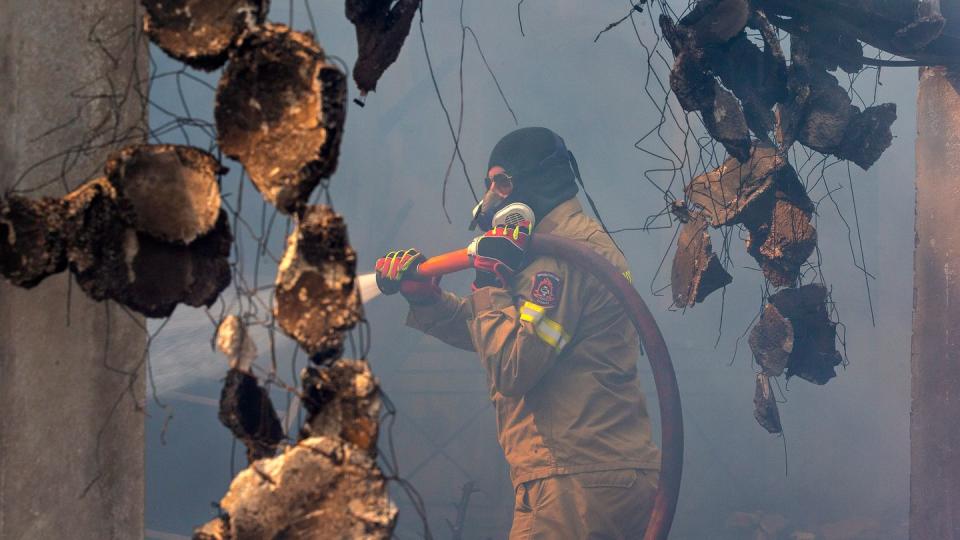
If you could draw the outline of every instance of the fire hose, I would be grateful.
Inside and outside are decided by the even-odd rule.
[[[647,305],[629,281],[604,257],[584,244],[561,237],[543,233],[530,235],[526,252],[536,256],[548,256],[567,260],[592,274],[608,287],[622,305],[638,332],[652,370],[659,402],[661,426],[661,464],[660,479],[650,520],[644,535],[644,540],[665,540],[669,534],[678,501],[683,461],[683,427],[680,397],[675,373],[665,341]],[[471,257],[466,248],[427,259],[418,266],[417,273],[425,277],[438,277],[442,275],[472,268]]]

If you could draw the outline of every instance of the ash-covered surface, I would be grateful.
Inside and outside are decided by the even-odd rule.
[[[285,213],[292,213],[306,205],[309,195],[321,180],[334,172],[339,151],[339,143],[344,122],[346,87],[343,74],[333,65],[326,63],[323,51],[310,34],[293,31],[280,24],[266,24],[250,35],[233,55],[218,85],[215,112],[219,146],[224,153],[242,163],[254,184],[266,200]]]
[[[267,390],[259,385],[256,377],[247,372],[232,367],[227,373],[221,392],[218,418],[246,447],[248,460],[252,462],[258,459],[273,456],[276,452],[279,444],[284,438],[283,430]]]
[[[758,423],[771,434],[782,432],[782,426],[776,400],[770,382],[769,376],[759,372],[756,376],[756,383],[754,399],[754,416]]]
[[[67,240],[64,229],[65,209],[62,200],[52,198],[32,199],[15,195],[0,198],[0,274],[16,286],[27,288],[34,287],[48,276],[62,271],[67,268],[66,249]]]
[[[340,359],[325,367],[310,366],[304,369],[301,375],[303,390],[303,404],[309,414],[301,431],[301,438],[323,436],[341,439],[375,456],[379,424],[380,404],[378,383],[365,360]]]
[[[836,324],[830,319],[827,308],[828,295],[826,287],[819,284],[811,284],[796,288],[784,289],[771,296],[760,319],[751,331],[749,342],[752,352],[762,367],[765,375],[777,376],[785,370],[788,378],[796,376],[816,384],[824,384],[836,376],[835,367],[841,364],[842,358],[836,347]]]
[[[279,456],[256,461],[237,475],[219,505],[226,514],[197,529],[192,537],[196,540],[266,539],[309,540],[322,538],[378,540],[390,538],[396,521],[397,509],[389,499],[384,478],[369,454],[351,444],[327,437],[311,437],[286,450]]]
[[[346,0],[346,16],[356,27],[358,57],[353,70],[353,77],[362,95],[375,90],[378,81],[384,72],[397,58],[410,29],[415,14],[420,5],[420,0]]]
[[[359,298],[354,286],[356,271],[356,254],[348,242],[346,226],[342,217],[324,204],[307,207],[302,215],[296,219],[296,227],[287,240],[287,247],[280,265],[276,281],[274,314],[281,329],[296,341],[310,354],[340,349],[342,345],[342,332],[351,328],[358,322],[360,315]],[[339,356],[334,352],[326,356],[333,357]]]
[[[140,0],[146,11],[143,18],[143,29],[152,41],[172,57],[193,67],[210,71],[218,68],[226,62],[230,51],[255,27],[264,22],[269,8],[269,0]]]
[[[113,153],[106,163],[105,172],[110,182],[134,208],[137,230],[162,241],[187,244],[213,229],[219,215],[221,202],[218,177],[224,170],[215,157],[194,147],[175,145],[134,145]]]
[[[672,265],[671,284],[674,305],[678,307],[688,307],[703,301],[710,293],[732,282],[732,277],[723,267],[716,253],[714,253],[706,221],[699,216],[682,225]]]

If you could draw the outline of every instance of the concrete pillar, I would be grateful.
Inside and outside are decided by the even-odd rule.
[[[960,540],[960,74],[938,67],[921,69],[918,105],[918,135],[916,143],[917,182],[913,333],[911,363],[911,421],[910,538],[914,540]]]
[[[0,282],[0,539],[131,539],[143,537],[144,463],[144,417],[140,410],[144,397],[142,360],[145,342],[141,319],[130,317],[117,306],[91,302],[76,287],[70,288],[68,273],[49,278],[33,290],[22,290]],[[132,37],[137,24],[136,2],[131,0],[0,0],[0,191],[9,189],[33,164],[90,140],[88,151],[61,155],[29,173],[18,189],[39,188],[33,195],[63,195],[62,177],[71,188],[99,169],[115,136],[139,136],[126,128],[143,125],[144,108],[130,83],[146,65],[146,48]]]

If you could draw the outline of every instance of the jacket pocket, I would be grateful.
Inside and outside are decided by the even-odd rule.
[[[581,473],[574,475],[578,482],[585,488],[613,487],[622,488],[628,488],[633,486],[636,482],[639,475],[637,469],[619,469],[617,470],[600,471]]]

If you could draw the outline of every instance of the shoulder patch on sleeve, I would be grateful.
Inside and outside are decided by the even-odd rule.
[[[552,308],[557,306],[562,289],[562,282],[559,276],[551,272],[539,272],[534,275],[533,280],[532,289],[530,293],[530,297],[535,304],[548,308]]]

